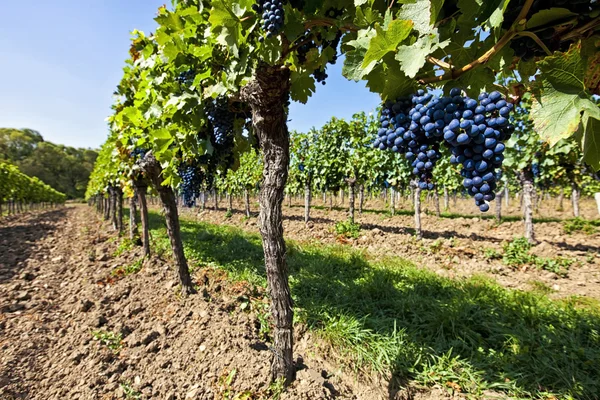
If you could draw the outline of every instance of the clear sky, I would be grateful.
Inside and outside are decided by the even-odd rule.
[[[2,5],[0,30],[0,127],[29,128],[37,130],[49,141],[79,147],[99,147],[107,135],[106,118],[109,114],[113,91],[120,79],[124,61],[128,56],[130,31],[136,28],[150,33],[156,27],[153,18],[158,7],[168,1],[164,0],[31,0],[6,2]],[[366,89],[363,83],[350,82],[341,76],[341,61],[328,68],[329,77],[326,86],[318,85],[317,92],[306,105],[292,104],[290,112],[290,129],[304,131],[313,126],[320,127],[332,116],[349,118],[354,112],[375,110],[380,98]]]

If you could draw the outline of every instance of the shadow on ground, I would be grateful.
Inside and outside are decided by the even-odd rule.
[[[600,332],[600,313],[594,309],[582,309],[575,300],[554,302],[541,295],[508,290],[483,279],[451,280],[417,268],[404,260],[390,259],[381,263],[368,262],[364,254],[347,247],[300,246],[288,244],[288,259],[293,297],[299,318],[332,342],[348,365],[393,372],[389,392],[392,399],[399,383],[413,378],[421,383],[445,386],[455,383],[464,392],[480,394],[487,389],[504,391],[517,396],[537,396],[547,391],[559,395],[585,399],[597,398],[600,388]],[[188,256],[203,265],[215,262],[236,276],[264,283],[263,255],[260,237],[234,228],[182,220],[182,232]],[[153,212],[150,220],[155,239],[164,236],[164,220]]]

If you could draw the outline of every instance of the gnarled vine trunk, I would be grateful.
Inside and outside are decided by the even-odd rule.
[[[361,184],[359,190],[359,214],[361,214],[362,216],[364,203],[365,197],[365,192],[364,194],[365,189],[364,184]]]
[[[574,217],[579,217],[580,215],[579,203],[580,191],[576,184],[572,182],[572,201],[573,213]]]
[[[416,235],[417,239],[422,239],[421,216],[421,190],[418,186],[414,190],[414,207],[415,227]]]
[[[182,240],[175,193],[171,187],[162,185],[162,169],[159,163],[150,151],[141,162],[141,166],[157,191],[162,202],[165,219],[176,266],[177,273],[177,277],[181,286],[181,291],[184,296],[190,294],[195,293],[186,258],[185,258]]]
[[[355,191],[356,179],[352,178],[348,179],[347,180],[348,184],[349,196],[349,219],[353,224],[355,220]]]
[[[138,179],[134,181],[136,189],[140,211],[140,215],[142,227],[142,241],[144,252],[144,256],[150,256],[151,252],[150,250],[149,229],[149,221],[147,201],[146,197],[148,185],[143,179]]]
[[[214,203],[214,211],[218,211],[218,202],[219,204],[218,194],[216,189],[213,189]]]
[[[558,205],[557,210],[559,211],[563,211],[564,209],[564,187],[561,187],[560,192],[558,198]]]
[[[447,187],[445,186],[443,187],[444,195],[444,210],[447,211],[449,210],[449,192]]]
[[[117,199],[116,190],[113,186],[109,187],[110,209],[110,219],[114,230],[118,230],[117,213]]]
[[[226,197],[228,204],[227,212],[230,216],[233,212],[233,203],[232,196],[231,192],[227,192]]]
[[[103,217],[104,221],[108,221],[110,218],[110,194],[108,194],[108,196],[103,197],[103,201],[104,205],[103,207],[104,213]]]
[[[123,190],[119,187],[115,187],[115,204],[116,208],[115,212],[116,216],[116,227],[119,234],[123,232],[124,227],[123,220]]]
[[[271,299],[271,310],[275,325],[273,337],[274,341],[274,353],[271,371],[273,380],[283,378],[286,385],[295,379],[295,368],[293,362],[293,304],[288,279],[288,269],[286,259],[286,247],[283,236],[282,207],[285,186],[288,176],[289,156],[289,133],[287,127],[287,115],[285,107],[289,100],[290,80],[290,71],[286,68],[268,66],[263,64],[258,67],[254,80],[241,89],[242,99],[252,108],[252,124],[263,154],[263,181],[260,192],[260,230],[262,237],[269,294]]]
[[[137,207],[136,194],[134,190],[134,195],[130,199],[130,205],[129,203],[130,208],[129,235],[132,241],[136,239],[138,232],[138,226]]]
[[[533,223],[533,203],[532,198],[534,190],[533,181],[533,173],[529,170],[525,170],[521,172],[520,177],[522,188],[522,200],[525,230],[525,237],[530,243],[535,244],[536,242]]]
[[[390,192],[390,211],[392,216],[396,215],[395,214],[396,208],[396,202],[395,189],[392,187],[389,192]]]
[[[439,196],[439,195],[436,188],[433,192],[435,209],[436,211],[436,215],[437,217],[441,217],[440,203]]]
[[[311,192],[310,183],[307,179],[304,190],[305,196],[305,204],[304,221],[306,225],[309,221],[310,216],[311,196]]]
[[[244,190],[245,209],[245,213],[248,218],[251,216],[250,207],[250,200],[249,191],[246,187]]]
[[[496,220],[499,225],[501,223],[502,211],[502,205],[503,189],[496,194]]]

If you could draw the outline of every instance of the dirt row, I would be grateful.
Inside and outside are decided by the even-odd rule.
[[[419,266],[433,270],[442,276],[453,277],[484,275],[491,277],[506,287],[527,290],[544,287],[553,298],[575,295],[600,298],[600,233],[588,234],[581,232],[565,234],[562,222],[535,222],[535,231],[539,244],[530,251],[539,257],[569,259],[573,261],[565,276],[531,266],[516,268],[506,266],[501,259],[489,259],[492,253],[501,254],[504,244],[516,237],[523,236],[523,225],[522,221],[504,222],[499,225],[492,219],[481,219],[481,213],[475,213],[473,201],[459,199],[455,204],[451,199],[450,212],[457,213],[463,211],[464,217],[442,218],[435,217],[433,202],[425,202],[421,216],[424,238],[421,242],[414,239],[414,221],[411,206],[407,200],[397,203],[398,214],[393,216],[381,210],[386,206],[379,200],[367,202],[364,214],[356,214],[356,220],[361,226],[360,236],[356,239],[340,238],[334,231],[335,224],[348,218],[345,210],[319,207],[311,209],[311,218],[309,224],[304,224],[304,208],[300,201],[294,201],[291,208],[286,200],[283,208],[285,233],[286,238],[300,241],[330,244],[339,243],[366,250],[375,257],[398,256],[414,261]],[[213,223],[234,225],[250,232],[258,232],[256,216],[259,204],[252,202],[253,217],[248,220],[243,213],[244,208],[241,202],[235,200],[233,217],[226,217],[225,202],[221,202],[219,211],[194,209],[182,209],[182,215],[187,218]],[[534,218],[546,220],[570,218],[570,210],[556,211],[556,199],[543,201]],[[582,214],[594,218],[596,203],[591,199],[584,199],[581,203]],[[505,210],[505,215],[520,215],[519,204],[513,199]],[[565,207],[569,205],[569,199],[564,199]],[[321,198],[314,201],[321,207]]]
[[[276,399],[277,389],[269,386],[269,365],[272,355],[268,341],[260,335],[259,307],[243,307],[250,297],[260,303],[265,301],[262,294],[243,285],[229,285],[222,273],[213,270],[198,268],[194,277],[203,288],[199,294],[183,299],[179,295],[173,271],[167,260],[155,258],[146,261],[139,272],[129,275],[114,272],[136,266],[141,254],[139,248],[117,256],[119,245],[114,234],[86,207],[80,206],[3,221],[0,230],[0,399],[183,399]],[[406,398],[408,392],[391,395],[378,388],[387,388],[386,384],[371,386],[359,384],[357,376],[349,376],[325,359],[326,347],[299,326],[295,352],[298,368],[297,381],[280,399],[371,399]],[[438,398],[439,392],[425,391],[417,398]]]

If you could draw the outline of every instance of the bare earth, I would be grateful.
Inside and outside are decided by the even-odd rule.
[[[126,276],[112,276],[114,269],[134,264],[142,256],[139,248],[117,257],[118,242],[113,231],[98,218],[90,208],[80,206],[4,219],[0,226],[0,399],[215,399],[268,399],[271,395],[268,388],[271,351],[259,333],[260,322],[256,310],[241,307],[249,297],[262,300],[264,293],[257,293],[244,285],[227,283],[223,273],[210,269],[199,269],[193,277],[205,290],[184,300],[179,296],[173,271],[166,260],[155,257],[145,262],[140,272]],[[522,234],[521,222],[509,222],[496,226],[493,221],[467,218],[443,219],[423,215],[424,240],[418,243],[412,236],[413,216],[407,215],[390,217],[383,214],[365,213],[357,218],[363,227],[359,240],[340,240],[332,231],[335,222],[347,218],[344,211],[312,210],[312,223],[305,227],[302,209],[299,203],[294,207],[284,206],[286,237],[303,242],[340,243],[365,249],[374,257],[401,256],[443,275],[452,277],[487,274],[505,286],[531,290],[533,281],[540,281],[553,288],[553,296],[581,295],[600,298],[600,236],[577,233],[565,235],[559,222],[536,223],[536,230],[540,242],[533,251],[540,256],[576,258],[578,262],[564,278],[548,272],[527,268],[512,270],[497,260],[487,261],[483,249],[494,248],[500,251],[503,241]],[[400,393],[386,393],[387,384],[345,373],[328,359],[326,346],[299,326],[297,332],[295,355],[303,367],[292,387],[280,399],[436,399],[446,397],[442,391],[413,389]],[[243,219],[241,204],[236,204],[237,212],[229,219],[223,211],[185,210],[184,217],[239,226],[248,231],[257,231],[256,218]],[[551,203],[541,205],[540,216],[568,217],[569,209],[560,214]],[[99,333],[120,335],[113,350],[100,338]],[[594,217],[595,204],[584,200],[582,207],[584,216]],[[450,211],[466,211],[472,203],[460,200]],[[367,208],[381,208],[381,204],[372,201]],[[518,214],[518,208],[510,208],[509,213]]]

